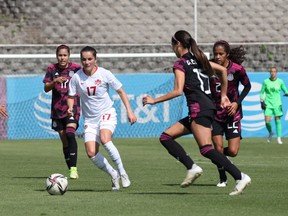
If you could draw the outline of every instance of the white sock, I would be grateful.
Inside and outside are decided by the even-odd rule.
[[[126,172],[123,165],[121,157],[118,150],[115,145],[114,145],[112,141],[111,141],[107,142],[107,143],[103,145],[104,149],[108,152],[108,154],[117,167],[118,170],[121,176],[121,174],[126,174]]]
[[[103,156],[99,151],[96,155],[91,158],[90,158],[93,163],[100,169],[104,171],[113,178],[116,178],[118,175],[117,171],[112,167],[104,156]]]

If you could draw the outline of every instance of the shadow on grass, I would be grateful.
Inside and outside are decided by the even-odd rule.
[[[113,192],[110,190],[99,190],[85,189],[69,189],[66,191],[71,192]],[[46,192],[46,190],[44,189],[37,189],[33,191],[42,192]]]
[[[140,192],[130,193],[128,194],[139,195],[182,195],[180,196],[185,195],[192,195],[194,196],[195,194],[204,195],[217,195],[221,195],[220,191],[219,193],[214,192],[212,193],[205,193],[197,192],[197,193],[190,191],[192,192]]]
[[[199,187],[204,187],[205,185],[205,187],[209,186],[212,187],[210,186],[216,187],[216,185],[214,184],[194,184],[188,187],[196,187],[194,186]],[[176,184],[163,184],[161,185],[168,186],[174,187],[175,186],[180,187],[180,184],[178,183]]]
[[[34,176],[36,177],[29,176],[25,177],[24,176],[20,177],[11,177],[14,179],[45,179],[49,176],[41,176],[43,177],[39,176]]]

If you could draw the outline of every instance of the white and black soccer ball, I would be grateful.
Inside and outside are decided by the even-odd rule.
[[[46,188],[47,192],[51,195],[64,195],[68,188],[68,182],[67,178],[63,175],[58,173],[53,173],[55,174],[51,174],[46,180]]]

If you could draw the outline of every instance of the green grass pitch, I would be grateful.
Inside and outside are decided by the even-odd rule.
[[[228,195],[234,188],[234,180],[228,174],[228,186],[224,188],[218,188],[214,185],[218,182],[218,173],[215,166],[207,159],[200,155],[198,148],[193,138],[182,138],[178,140],[192,157],[196,163],[202,167],[204,171],[203,175],[190,187],[181,189],[179,185],[186,175],[186,171],[182,165],[169,155],[156,138],[149,138],[145,139],[114,139],[114,143],[118,148],[132,184],[128,189],[122,189],[118,192],[111,192],[111,185],[109,176],[95,167],[87,157],[82,139],[78,140],[79,149],[78,170],[80,178],[76,180],[69,180],[69,190],[62,196],[51,196],[45,190],[45,178],[53,173],[68,174],[62,154],[60,140],[18,140],[10,141],[0,140],[0,165],[1,169],[0,190],[0,215],[11,216],[17,215],[42,216],[57,215],[116,216],[173,216],[177,215],[214,216],[230,215],[235,216],[270,216],[287,215],[288,209],[287,201],[288,157],[288,138],[283,138],[283,145],[278,145],[275,141],[270,144],[266,143],[266,139],[254,138],[244,138],[241,143],[240,151],[237,157],[231,159],[242,171],[250,175],[253,183],[246,189],[242,195],[232,197]],[[107,156],[105,151],[102,147],[100,151]]]

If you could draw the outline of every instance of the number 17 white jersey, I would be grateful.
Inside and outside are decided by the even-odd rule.
[[[122,83],[108,70],[101,67],[97,67],[96,72],[91,76],[87,76],[81,68],[76,74],[74,74],[70,81],[69,86],[69,96],[74,96],[78,93],[80,94],[81,108],[85,123],[94,123],[98,121],[102,114],[106,111],[113,107],[113,102],[109,95],[109,85],[116,91],[122,87]]]

